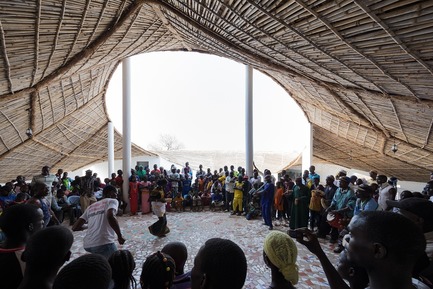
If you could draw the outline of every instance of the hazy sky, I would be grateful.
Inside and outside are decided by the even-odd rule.
[[[161,134],[175,135],[187,150],[245,150],[245,65],[220,57],[197,53],[183,52],[155,52],[132,57],[132,141],[146,149],[150,149],[150,144],[157,144]],[[271,79],[258,71],[254,70],[253,88],[254,110],[254,151],[290,152],[294,150],[300,151],[305,147],[305,133],[307,121],[299,107],[283,89]],[[122,132],[122,70],[120,65],[111,80],[107,94],[107,108],[110,117],[118,131]]]

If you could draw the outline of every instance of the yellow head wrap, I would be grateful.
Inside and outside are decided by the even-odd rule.
[[[273,231],[266,236],[264,243],[264,251],[267,256],[272,264],[276,266],[283,275],[286,280],[290,281],[293,285],[297,284],[299,275],[298,274],[298,266],[296,265],[297,255],[297,248],[295,243],[290,236],[282,232],[278,231]]]

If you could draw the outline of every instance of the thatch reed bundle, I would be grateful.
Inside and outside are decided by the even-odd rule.
[[[154,51],[183,50],[207,52],[248,64],[274,78],[299,104],[314,127],[315,157],[349,167],[368,170],[374,168],[383,173],[405,179],[425,181],[433,167],[432,157],[433,103],[433,2],[405,0],[395,1],[274,1],[239,0],[235,1],[209,0],[199,1],[153,0],[119,1],[101,1],[0,1],[0,124],[0,181],[7,181],[22,173],[28,176],[38,173],[41,166],[47,164],[67,170],[72,170],[93,162],[106,159],[106,127],[108,120],[104,99],[107,86],[113,72],[122,59],[136,54]],[[116,157],[121,157],[121,136],[116,132]],[[395,139],[399,149],[395,155],[388,149]],[[34,136],[29,140],[24,132],[31,127]],[[134,153],[147,153],[135,147]]]

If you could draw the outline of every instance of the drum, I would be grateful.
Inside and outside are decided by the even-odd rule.
[[[340,221],[342,217],[340,214],[334,214],[330,212],[327,215],[327,221],[331,227],[338,228],[336,229],[341,229],[342,227],[340,223]]]
[[[326,199],[322,198],[321,198],[321,200],[320,200],[322,208],[326,210],[329,206],[330,205],[328,201]]]
[[[348,224],[350,222],[350,218],[344,217],[340,214],[334,214],[330,212],[327,215],[327,221],[331,227],[337,228],[337,229],[341,230],[345,228]]]

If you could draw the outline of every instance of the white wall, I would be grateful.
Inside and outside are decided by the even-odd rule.
[[[108,174],[108,162],[99,163],[93,164],[89,166],[83,167],[77,170],[72,172],[68,172],[70,177],[73,179],[76,176],[85,176],[85,171],[89,169],[98,174],[103,182],[104,178],[110,177]],[[131,159],[132,165],[131,163],[131,168],[135,168],[137,161],[149,161],[149,166],[152,170],[154,164],[160,165],[161,160],[159,156],[139,156],[137,157],[132,157]],[[117,169],[122,169],[122,160],[114,160],[114,168],[117,173]]]
[[[168,172],[172,164],[174,164],[177,169],[182,169],[185,164],[181,164],[173,163],[167,160],[162,158],[159,156],[153,157],[155,156],[140,156],[136,157],[132,157],[131,162],[132,160],[131,168],[135,168],[138,161],[149,161],[149,167],[152,171],[154,164],[157,164],[158,168],[162,165]],[[72,172],[67,172],[72,179],[76,176],[85,176],[85,171],[89,169],[98,174],[102,182],[107,176],[109,179],[108,170],[108,162],[99,163],[84,167]],[[114,164],[114,168],[117,173],[117,169],[122,169],[122,160],[115,160]]]

